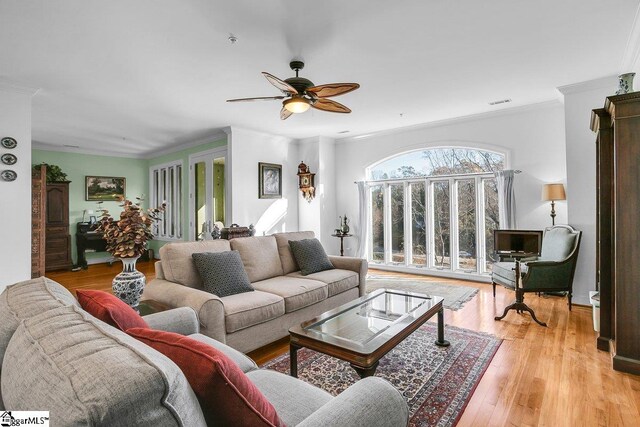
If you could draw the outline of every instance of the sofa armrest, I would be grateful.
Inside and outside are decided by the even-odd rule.
[[[353,271],[359,274],[359,295],[362,296],[366,293],[366,279],[368,268],[368,263],[366,259],[352,257],[330,256],[328,257],[335,268]]]
[[[167,305],[174,307],[190,307],[196,312],[199,322],[201,328],[200,333],[224,343],[226,342],[225,318],[224,306],[221,300],[218,296],[202,290],[188,287],[177,283],[161,279],[154,279],[145,286],[143,295],[143,299],[153,299]]]
[[[199,325],[196,313],[191,307],[180,307],[144,316],[142,317],[152,329],[155,329],[170,332],[174,332],[183,335],[189,335],[199,333]]]
[[[298,427],[339,427],[343,426],[358,427],[370,427],[407,426],[409,413],[406,401],[396,389],[388,382],[378,377],[368,377],[359,381],[321,407],[299,424]]]

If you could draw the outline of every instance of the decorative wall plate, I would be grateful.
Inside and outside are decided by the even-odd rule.
[[[14,155],[10,153],[6,153],[1,156],[0,159],[2,162],[3,163],[7,165],[14,165],[17,161],[17,157]]]
[[[8,137],[4,137],[0,142],[1,146],[7,149],[12,149],[16,147],[17,146],[17,142],[14,138]]]
[[[14,181],[17,177],[17,175],[15,171],[11,170],[3,170],[0,174],[0,178],[1,178],[6,181]]]

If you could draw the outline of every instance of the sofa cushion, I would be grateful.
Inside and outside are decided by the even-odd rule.
[[[327,270],[334,268],[319,240],[315,239],[305,239],[298,241],[288,241],[297,263],[300,268],[301,273],[305,276],[314,273]]]
[[[6,408],[18,410],[46,409],[50,411],[51,425],[106,425],[121,426],[130,425],[133,419],[138,426],[204,426],[205,422],[197,400],[185,377],[177,366],[163,355],[122,332],[91,316],[75,305],[52,309],[23,321],[12,337],[6,352],[1,380],[2,394]]]
[[[77,290],[76,294],[81,307],[90,314],[102,321],[122,331],[125,331],[130,328],[138,327],[147,328],[149,327],[145,320],[132,308],[127,304],[114,295],[103,291],[95,290]]]
[[[277,295],[284,298],[285,310],[288,313],[309,306],[326,299],[328,295],[328,284],[319,281],[285,276],[281,276],[253,283],[255,289]]]
[[[204,290],[221,297],[247,292],[255,291],[249,280],[238,251],[227,251],[216,253],[196,253],[192,254],[197,269],[201,278]]]
[[[332,396],[328,393],[321,389],[287,375],[274,371],[262,369],[250,372],[247,375],[252,382],[266,397],[273,405],[284,423],[288,426],[293,426],[297,425],[325,404],[332,400]]]
[[[280,258],[283,269],[283,274],[288,274],[300,270],[289,245],[289,241],[292,240],[296,241],[306,239],[311,239],[315,237],[314,231],[303,231],[301,232],[294,232],[278,233],[274,234],[277,244]]]
[[[339,269],[335,269],[327,270],[303,276],[299,271],[288,274],[287,277],[302,278],[320,281],[328,285],[328,297],[330,297],[359,286],[359,277],[358,273],[348,270]]]
[[[215,252],[221,252],[231,250],[228,240],[207,240],[209,241],[185,242],[176,242],[167,244],[160,248],[160,254],[162,262],[162,271],[166,280],[194,288],[202,289],[202,282],[196,268],[192,258],[192,253]]]
[[[174,333],[142,328],[132,328],[128,333],[168,357],[178,365],[187,378],[200,403],[207,425],[214,426],[283,426],[274,407],[232,360],[219,350],[195,339]]]
[[[13,334],[19,325],[20,321],[55,308],[70,305],[80,306],[71,293],[60,284],[44,277],[40,277],[10,285],[0,295],[0,372],[2,367],[2,363],[6,348]]]
[[[224,307],[226,332],[231,333],[258,324],[263,323],[283,315],[285,312],[285,303],[282,297],[271,293],[261,292],[257,289],[255,292],[239,294],[221,298]]]
[[[246,271],[251,283],[270,278],[283,275],[283,271],[278,252],[276,241],[274,236],[261,236],[257,237],[250,237],[231,239],[231,248],[239,252]]]

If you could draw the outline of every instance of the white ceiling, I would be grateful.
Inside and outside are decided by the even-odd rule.
[[[0,5],[0,78],[40,88],[33,100],[33,141],[61,146],[65,144],[122,154],[143,155],[179,144],[199,140],[227,126],[238,126],[296,138],[315,136],[345,137],[505,108],[486,105],[490,101],[511,97],[509,107],[556,99],[556,87],[619,73],[640,0],[536,0],[491,0],[487,1],[435,0],[323,0],[216,1],[208,0],[57,0],[1,0]],[[304,59],[306,67],[300,74],[318,84],[333,82],[359,82],[362,89],[335,99],[352,108],[353,114],[343,115],[312,110],[281,122],[279,101],[227,104],[227,98],[280,95],[259,73],[265,70],[283,79],[293,75],[287,65],[292,58]],[[228,40],[230,32],[239,38],[233,46]]]

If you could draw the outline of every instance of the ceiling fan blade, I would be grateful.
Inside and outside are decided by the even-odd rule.
[[[286,94],[298,94],[298,92],[295,88],[284,81],[266,72],[261,72],[269,82],[277,88]]]
[[[292,112],[283,107],[280,112],[280,116],[281,120],[285,120],[293,114]]]
[[[351,110],[347,107],[335,101],[327,99],[320,98],[310,105],[314,108],[325,111],[339,113],[351,113]]]
[[[344,94],[352,91],[357,89],[361,86],[356,83],[330,83],[332,84],[327,84],[315,86],[310,88],[306,89],[307,92],[311,92],[320,98],[324,98],[336,96]]]
[[[278,100],[286,98],[285,96],[273,96],[271,97],[258,97],[248,98],[230,99],[225,102],[238,102],[259,101]]]

